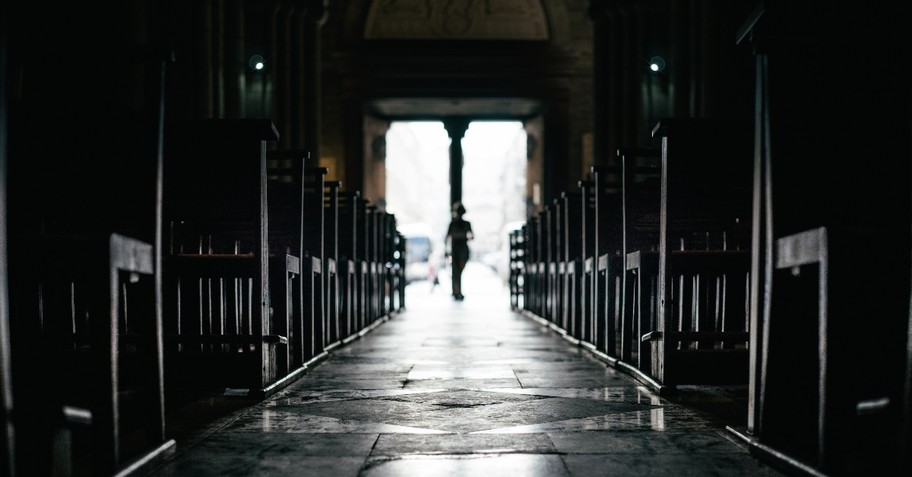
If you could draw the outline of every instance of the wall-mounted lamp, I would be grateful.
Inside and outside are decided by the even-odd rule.
[[[659,56],[653,56],[649,61],[649,67],[651,71],[656,72],[660,72],[664,70],[666,66],[665,60]]]
[[[265,69],[265,59],[260,55],[252,55],[248,61],[248,66],[252,69],[258,71]]]

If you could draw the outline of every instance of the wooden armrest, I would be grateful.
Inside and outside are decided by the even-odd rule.
[[[652,331],[645,334],[641,337],[641,342],[655,341],[664,337],[670,341],[699,341],[703,340],[716,341],[742,341],[747,342],[749,339],[749,332],[740,332],[696,331],[680,331],[668,332]]]
[[[300,275],[301,271],[301,267],[300,260],[298,257],[288,254],[287,253],[286,257],[286,271],[289,272]]]
[[[261,336],[247,335],[190,335],[182,334],[180,335],[169,335],[165,336],[165,341],[169,344],[220,344],[243,345],[254,344],[259,341],[272,344],[288,344],[288,338],[280,335],[265,335]]]
[[[626,268],[628,271],[658,265],[658,256],[657,252],[637,250],[639,251],[629,252],[626,257]]]
[[[264,335],[263,338],[263,342],[269,344],[288,344],[288,338],[284,336],[278,335]]]
[[[597,268],[597,269],[600,272],[608,269],[608,254],[603,254],[598,257]]]
[[[67,426],[73,425],[86,426],[90,426],[93,421],[93,416],[91,411],[87,409],[64,405],[60,410],[59,418],[61,423]]]

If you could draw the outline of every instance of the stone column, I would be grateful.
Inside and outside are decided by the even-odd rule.
[[[295,26],[293,22],[294,13],[294,3],[287,1],[281,1],[276,4],[274,12],[275,20],[275,29],[273,34],[272,59],[271,64],[275,90],[272,116],[280,133],[278,149],[290,149],[293,125],[292,112],[293,104],[291,100],[293,65],[291,59],[294,51],[294,34],[292,30]]]
[[[223,117],[235,119],[246,117],[246,70],[247,60],[244,49],[245,39],[245,32],[243,8],[241,0],[230,0],[225,2],[224,21],[225,40],[224,51],[225,58],[224,65],[224,112]]]
[[[613,91],[616,87],[615,77],[610,76],[610,67],[612,43],[611,38],[614,33],[612,26],[611,3],[607,0],[589,0],[588,12],[592,26],[593,42],[593,89],[592,93],[593,103],[593,165],[605,165],[611,156],[611,146],[616,143],[615,137],[616,131],[610,124],[610,99]]]
[[[451,206],[462,201],[462,170],[464,161],[461,141],[468,127],[470,121],[466,118],[449,118],[444,121],[444,126],[451,140],[450,150],[450,187],[451,185],[450,198]]]
[[[303,53],[308,45],[304,25],[307,20],[306,16],[307,10],[304,6],[296,5],[293,14],[291,30],[291,62],[289,66],[292,70],[290,95],[288,99],[292,116],[289,132],[290,150],[304,150],[305,132],[305,124],[308,120],[307,113],[307,94],[308,86],[305,81],[307,73],[307,67]]]
[[[202,0],[194,5],[194,13],[200,20],[193,41],[193,52],[200,60],[193,63],[194,98],[193,105],[193,115],[198,118],[213,118],[214,77],[215,73],[213,65],[213,6],[211,0]]]
[[[303,53],[305,67],[306,101],[306,108],[304,124],[304,145],[313,161],[310,165],[319,165],[320,155],[321,127],[322,123],[321,80],[322,71],[321,64],[321,50],[320,31],[327,18],[328,0],[306,0],[305,5],[305,20],[303,24],[306,47]]]

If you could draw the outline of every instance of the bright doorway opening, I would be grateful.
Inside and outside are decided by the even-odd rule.
[[[446,267],[444,251],[446,230],[450,220],[449,148],[450,140],[442,122],[426,121],[398,121],[391,124],[386,136],[386,209],[395,215],[399,229],[413,245],[407,256],[407,276],[410,283],[426,281],[436,272],[444,289],[447,285],[442,273]],[[463,172],[463,203],[467,211],[464,218],[471,222],[475,237],[470,243],[472,267],[482,265],[506,282],[509,274],[509,231],[521,226],[526,217],[526,180],[527,174],[526,133],[520,121],[472,121],[462,141],[464,159]]]

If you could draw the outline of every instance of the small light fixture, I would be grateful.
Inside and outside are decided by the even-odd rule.
[[[653,56],[649,61],[649,67],[651,71],[656,72],[660,72],[664,70],[666,66],[665,60],[659,56]]]
[[[265,69],[265,59],[261,55],[255,54],[250,57],[248,61],[248,66],[252,69],[258,71]]]

